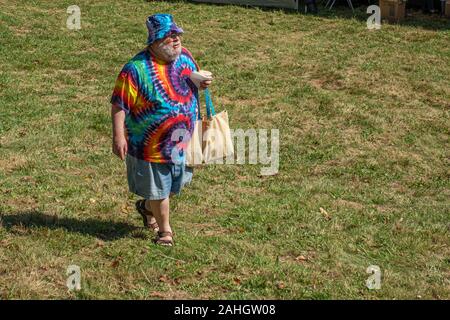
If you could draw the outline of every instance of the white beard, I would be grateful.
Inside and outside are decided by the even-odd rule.
[[[162,43],[157,46],[153,47],[152,49],[156,55],[157,55],[167,62],[172,62],[176,60],[181,53],[182,49],[181,44],[175,49],[173,48],[173,44],[164,44]]]

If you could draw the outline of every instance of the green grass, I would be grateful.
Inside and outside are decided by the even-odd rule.
[[[354,18],[343,8],[314,17],[287,11],[176,2],[114,1],[77,1],[82,13],[81,31],[66,30],[66,9],[74,1],[0,1],[0,216],[0,298],[161,299],[179,298],[226,299],[398,299],[405,298],[450,299],[449,120],[450,94],[450,46],[449,21],[439,18],[409,18],[403,25],[383,25],[380,31],[367,31],[365,8],[361,7]],[[277,176],[259,177],[260,165],[209,166],[196,170],[193,183],[172,201],[172,221],[177,243],[173,249],[155,247],[132,206],[137,198],[128,192],[124,164],[111,154],[110,96],[115,79],[123,64],[143,47],[146,36],[144,21],[147,15],[158,12],[171,12],[186,31],[183,44],[190,49],[202,68],[213,72],[216,79],[211,89],[218,110],[228,109],[232,128],[280,129],[280,170]],[[65,269],[73,263],[81,267],[82,291],[67,292]],[[382,271],[382,289],[369,291],[365,285],[368,265],[379,265]]]

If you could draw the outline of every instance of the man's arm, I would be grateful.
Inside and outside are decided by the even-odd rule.
[[[121,160],[124,160],[127,153],[127,142],[125,136],[125,128],[124,124],[125,120],[125,111],[118,107],[112,104],[111,112],[113,132],[113,136],[112,147],[113,153],[117,155]]]
[[[182,52],[192,61],[195,66],[194,72],[195,71],[200,71],[200,68],[198,64],[194,58],[193,57],[190,51],[185,47],[183,47]],[[201,82],[200,81],[200,86],[197,88],[201,90],[207,89],[211,84],[213,80],[205,80]],[[190,73],[189,72],[188,77],[190,77]]]

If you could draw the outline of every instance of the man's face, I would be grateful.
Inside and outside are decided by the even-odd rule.
[[[156,55],[162,59],[167,62],[171,62],[177,59],[180,54],[182,50],[181,41],[181,34],[172,34],[162,39],[154,42],[151,46],[151,48]]]

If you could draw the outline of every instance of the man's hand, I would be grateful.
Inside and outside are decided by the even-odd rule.
[[[200,89],[203,90],[207,88],[208,88],[208,87],[212,82],[212,80],[204,80],[206,81],[202,81],[200,84]]]
[[[120,137],[114,137],[113,140],[113,147],[112,145],[113,153],[116,155],[122,160],[124,160],[128,150],[127,149],[127,142],[124,136]]]

